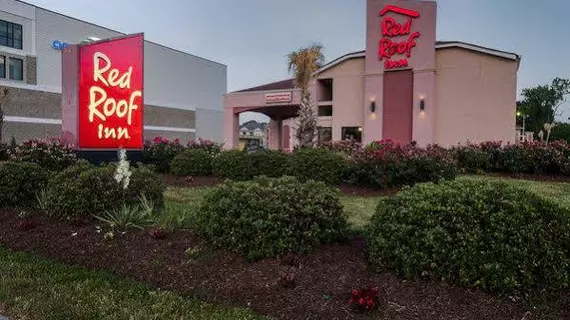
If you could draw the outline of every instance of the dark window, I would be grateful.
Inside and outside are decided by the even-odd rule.
[[[0,56],[0,78],[5,79],[6,77],[6,58],[4,56]]]
[[[323,142],[327,142],[332,140],[332,128],[330,127],[319,127],[318,130],[318,141],[319,143]]]
[[[318,116],[320,117],[327,116],[332,116],[333,114],[333,107],[331,106],[319,106],[318,112]]]
[[[0,21],[0,46],[4,46],[13,48],[18,49],[23,49],[23,34],[22,25],[17,24],[1,20]]]
[[[14,80],[23,81],[23,59],[9,58],[9,76],[11,80]]]
[[[320,79],[318,80],[319,88],[319,97],[318,101],[333,101],[333,79]]]
[[[354,140],[358,142],[362,142],[362,131],[361,127],[343,127],[342,130],[342,140]]]

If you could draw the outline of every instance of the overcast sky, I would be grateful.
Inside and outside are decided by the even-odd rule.
[[[159,1],[133,0],[30,0],[26,2],[126,33],[144,32],[147,39],[228,65],[228,92],[288,78],[285,56],[288,52],[315,42],[324,44],[327,62],[346,53],[365,49],[365,14],[366,0],[163,0]],[[518,80],[519,91],[526,87],[550,83],[554,77],[570,78],[570,0],[438,0],[437,40],[462,41],[520,54],[522,59]]]

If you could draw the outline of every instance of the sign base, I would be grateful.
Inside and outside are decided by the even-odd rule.
[[[118,152],[113,150],[107,151],[93,151],[77,150],[76,154],[79,159],[83,159],[88,161],[93,164],[98,166],[104,163],[118,162]],[[127,150],[126,153],[128,161],[132,164],[135,164],[142,161],[142,150]]]

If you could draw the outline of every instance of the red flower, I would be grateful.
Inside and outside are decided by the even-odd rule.
[[[375,307],[378,296],[379,291],[377,287],[368,287],[367,289],[353,290],[351,300],[350,298],[349,304],[361,310],[370,310]]]

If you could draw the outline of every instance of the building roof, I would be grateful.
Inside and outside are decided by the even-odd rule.
[[[247,92],[260,91],[281,90],[290,89],[294,88],[294,86],[293,79],[286,79],[288,80],[284,80],[263,85],[246,89],[238,91],[234,91],[237,92]]]
[[[457,41],[437,41],[435,47],[436,50],[450,48],[460,48],[481,53],[490,55],[501,58],[519,62],[521,58],[518,54],[508,52],[484,47],[468,43]],[[238,91],[233,93],[246,92],[266,91],[273,90],[285,90],[294,89],[293,79],[289,79],[267,84]],[[348,60],[359,58],[363,58],[367,55],[365,50],[348,53],[335,59],[319,68],[315,73],[318,74]]]

